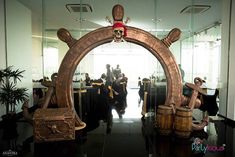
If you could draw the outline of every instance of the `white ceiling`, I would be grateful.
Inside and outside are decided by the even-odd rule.
[[[172,29],[176,27],[180,29],[186,34],[192,31],[199,31],[209,26],[213,25],[216,21],[221,21],[222,5],[222,0],[153,0],[44,0],[43,2],[40,0],[18,0],[32,10],[32,16],[43,20],[44,28],[54,33],[55,35],[55,31],[62,27],[63,27],[72,31],[87,30],[93,30],[101,27],[110,25],[105,19],[106,16],[109,16],[112,20],[112,8],[115,4],[119,3],[123,6],[125,11],[124,20],[129,16],[131,20],[127,25],[140,28],[147,31],[158,31],[158,34],[165,33]],[[71,13],[66,9],[66,4],[80,4],[78,3],[89,4],[92,6],[93,12],[83,13]],[[197,5],[209,5],[212,7],[206,11],[202,13],[194,14],[181,14],[180,11],[184,8],[192,4]],[[83,22],[78,21],[80,18],[85,19]],[[44,12],[42,15],[42,9]]]

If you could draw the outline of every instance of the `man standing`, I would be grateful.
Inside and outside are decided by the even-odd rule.
[[[110,68],[110,64],[106,64],[106,70],[107,68],[106,77],[106,84],[107,86],[111,86],[113,82],[114,78],[113,79],[113,74]]]
[[[178,64],[180,71],[182,79],[182,82],[184,82],[184,79],[185,73],[181,66],[181,64]]]
[[[116,79],[118,79],[119,75],[120,73],[121,75],[121,70],[119,64],[117,64],[117,65],[113,72]]]

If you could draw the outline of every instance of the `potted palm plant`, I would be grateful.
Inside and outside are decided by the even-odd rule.
[[[27,89],[25,88],[19,88],[18,89],[17,84],[23,77],[22,73],[26,70],[18,70],[20,69],[13,70],[12,66],[11,66],[4,69],[0,70],[0,104],[5,105],[6,109],[6,114],[2,116],[3,124],[3,134],[2,138],[5,139],[13,139],[17,137],[18,135],[16,128],[17,127],[16,120],[16,106],[23,102],[25,102],[28,98]]]
[[[8,67],[6,69],[0,70],[0,103],[6,107],[6,115],[9,114],[14,114],[16,110],[16,105],[27,100],[28,98],[27,89],[25,88],[18,88],[17,85],[18,81],[21,81],[21,78],[23,78],[23,76],[22,74],[25,70],[20,71],[19,69],[13,70],[12,66]]]

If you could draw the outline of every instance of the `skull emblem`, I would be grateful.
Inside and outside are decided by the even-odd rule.
[[[116,42],[120,42],[124,40],[123,39],[124,31],[121,29],[114,29],[113,33],[114,35],[114,39]]]

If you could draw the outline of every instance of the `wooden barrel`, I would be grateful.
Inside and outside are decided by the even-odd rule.
[[[156,126],[158,129],[160,134],[163,135],[168,135],[172,132],[173,126],[173,111],[172,107],[164,105],[159,105],[157,110],[156,119]]]
[[[191,110],[188,108],[178,107],[180,108],[176,108],[176,112],[174,120],[174,127],[175,133],[178,137],[187,138],[190,136],[192,128],[192,110]]]

